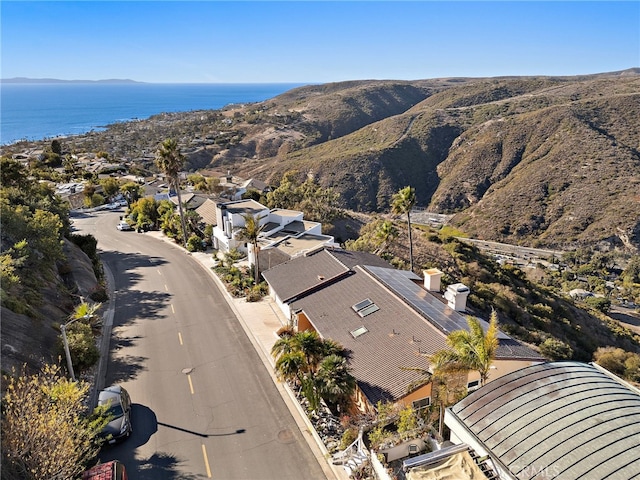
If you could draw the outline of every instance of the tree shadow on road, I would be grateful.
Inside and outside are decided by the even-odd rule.
[[[138,448],[148,443],[153,435],[158,431],[158,426],[173,428],[191,434],[204,437],[221,435],[208,435],[191,431],[157,421],[155,413],[149,408],[144,405],[133,403],[131,414],[133,430],[129,438],[122,442],[113,446],[104,446],[99,458],[104,462],[116,459],[124,464],[130,479],[143,480],[193,480],[205,477],[202,475],[186,473],[179,470],[184,461],[175,456],[162,452],[157,452],[146,458],[136,458],[135,453]],[[227,435],[244,433],[244,429],[224,434]]]
[[[139,254],[126,254],[111,251],[103,253],[102,257],[104,262],[112,273],[116,285],[111,297],[117,310],[114,316],[112,328],[109,352],[111,352],[108,367],[108,378],[110,383],[125,382],[136,378],[140,372],[145,370],[145,357],[128,354],[129,348],[135,347],[140,337],[123,337],[124,327],[144,321],[151,321],[165,319],[166,315],[162,313],[171,300],[171,295],[163,291],[150,291],[136,290],[136,286],[140,281],[142,277],[139,270],[147,268],[156,268],[166,262],[163,258]]]

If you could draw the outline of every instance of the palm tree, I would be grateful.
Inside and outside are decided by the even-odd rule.
[[[377,255],[384,253],[391,243],[396,239],[398,235],[398,231],[392,221],[388,220],[383,220],[379,225],[374,235],[378,243],[378,245],[374,253]]]
[[[271,354],[276,360],[275,369],[279,379],[292,381],[297,384],[313,410],[317,410],[322,398],[330,405],[339,409],[347,405],[355,387],[355,379],[350,373],[344,348],[339,344],[331,340],[324,340],[314,331],[293,332],[289,330],[283,332],[272,348]]]
[[[413,271],[413,255],[412,234],[410,213],[416,202],[416,198],[415,189],[409,186],[407,186],[392,196],[392,212],[395,214],[407,214],[409,246],[410,266],[411,271]]]
[[[239,229],[240,236],[252,244],[255,258],[254,267],[255,285],[258,285],[259,281],[259,253],[258,238],[260,234],[264,229],[264,225],[260,225],[260,221],[266,217],[266,215],[255,217],[250,214],[242,215],[245,225]]]
[[[356,386],[356,381],[351,372],[346,358],[336,354],[331,354],[323,359],[319,365],[316,379],[319,392],[322,397],[332,409],[341,412],[345,411],[349,408],[350,401]]]
[[[495,357],[498,346],[497,314],[494,309],[491,315],[488,329],[484,331],[480,322],[476,317],[467,316],[467,323],[470,330],[457,330],[450,333],[447,337],[447,343],[451,349],[438,351],[429,359],[431,363],[437,364],[443,372],[456,372],[473,370],[479,373],[481,386],[486,383],[491,365]]]
[[[187,246],[187,233],[182,204],[179,181],[179,173],[184,165],[186,158],[180,151],[177,142],[172,139],[166,139],[160,145],[156,154],[156,164],[161,171],[166,175],[169,181],[170,185],[174,187],[177,192],[179,213],[181,221],[183,237],[183,245],[186,250]]]

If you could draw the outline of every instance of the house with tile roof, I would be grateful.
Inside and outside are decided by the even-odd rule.
[[[485,385],[446,411],[445,422],[451,430],[451,441],[456,444],[466,444],[480,455],[488,457],[501,479],[520,480],[539,478],[600,480],[640,478],[640,390],[595,364],[587,364],[576,362],[551,362],[530,366],[513,372]]]
[[[396,269],[375,255],[367,253],[325,248],[293,259],[265,271],[263,275],[269,286],[271,297],[298,331],[313,329],[322,337],[339,342],[350,352],[350,365],[357,382],[356,404],[361,411],[371,411],[380,402],[412,404],[417,408],[427,406],[431,403],[431,383],[411,391],[411,386],[424,377],[417,369],[428,370],[428,357],[438,351],[447,348],[446,337],[451,331],[468,328],[465,315],[451,307],[441,295],[437,281],[437,291],[428,291],[436,286],[428,274],[424,279],[411,272]],[[490,375],[490,381],[520,368],[545,360],[536,352],[501,332],[498,351]],[[472,389],[479,384],[478,372],[468,372],[468,386]]]

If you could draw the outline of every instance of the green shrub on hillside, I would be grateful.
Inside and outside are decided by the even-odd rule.
[[[81,322],[77,322],[70,325],[67,329],[66,333],[74,370],[79,371],[85,370],[95,364],[99,358],[99,351],[96,345],[94,334],[90,325]],[[64,356],[62,337],[60,337],[59,351],[61,356]]]
[[[594,361],[604,368],[617,375],[631,381],[640,382],[640,354],[625,351],[621,348],[606,347],[602,347],[597,349],[594,355]]]
[[[570,360],[573,356],[573,351],[571,347],[563,341],[553,338],[548,338],[539,345],[540,353],[550,360]]]

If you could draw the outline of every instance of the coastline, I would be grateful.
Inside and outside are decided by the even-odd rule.
[[[21,141],[36,142],[106,130],[112,124],[148,119],[160,113],[175,113],[206,110],[219,110],[230,104],[241,104],[265,101],[303,84],[273,83],[263,84],[157,84],[136,82],[135,83],[3,83],[0,90],[2,126],[0,133],[0,146],[6,147]]]

